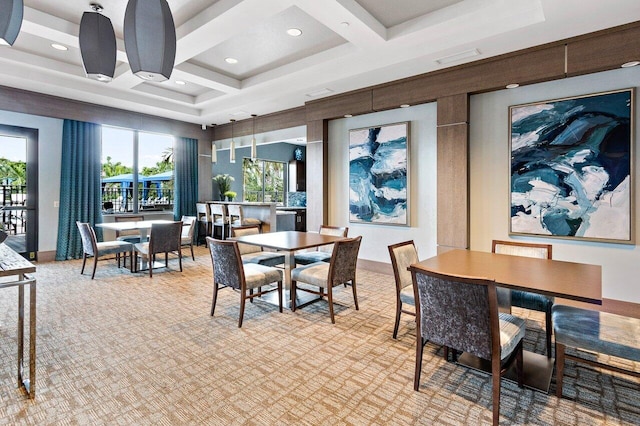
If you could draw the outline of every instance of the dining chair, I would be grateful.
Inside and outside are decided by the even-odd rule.
[[[202,203],[198,202],[200,203],[196,203],[196,215],[198,222],[198,228],[197,235],[198,241],[203,240],[202,236],[207,236],[211,234],[212,227],[210,205],[207,203]]]
[[[197,216],[185,216],[183,215],[181,219],[182,223],[181,242],[181,247],[189,247],[191,252],[192,260],[196,261],[195,260],[193,248],[193,243],[196,224]]]
[[[546,351],[547,357],[551,359],[552,351],[552,333],[553,329],[552,318],[552,310],[554,298],[546,296],[541,294],[517,290],[511,290],[511,305],[522,308],[543,312],[545,313]],[[509,241],[492,240],[492,253],[547,259],[552,259],[552,245],[548,244],[525,243]]]
[[[359,310],[357,298],[356,285],[356,266],[358,253],[362,237],[357,237],[336,242],[330,261],[331,262],[318,262],[294,268],[291,272],[291,301],[292,311],[296,311],[296,294],[298,290],[307,292],[318,295],[322,298],[326,295],[328,302],[331,322],[335,323],[333,300],[333,287],[343,284],[350,283],[352,287],[355,309]],[[298,283],[304,283],[314,287],[318,287],[318,291],[305,287],[299,288]]]
[[[244,263],[254,263],[269,266],[275,266],[285,264],[285,256],[279,252],[264,251],[261,246],[246,244],[239,242],[238,246],[243,264]],[[255,235],[260,233],[260,227],[257,225],[247,225],[249,226],[236,227],[232,229],[232,236],[237,237],[249,235]]]
[[[238,327],[242,327],[246,301],[277,290],[279,305],[279,312],[282,313],[283,304],[282,299],[282,287],[283,275],[281,269],[275,268],[254,263],[243,263],[237,241],[230,240],[218,240],[207,236],[206,240],[210,251],[213,269],[213,292],[211,312],[211,316],[214,316],[219,288],[228,287],[240,291],[240,307]],[[274,283],[278,283],[274,289],[269,285]]]
[[[389,252],[394,273],[396,293],[396,312],[395,323],[393,333],[393,338],[396,339],[402,312],[415,317],[415,303],[412,276],[408,268],[410,265],[419,262],[418,255],[413,239],[388,246]],[[412,310],[405,309],[404,305],[413,306]]]
[[[493,424],[498,426],[499,414],[501,376],[514,361],[516,363],[518,386],[523,387],[523,346],[522,342],[525,332],[525,320],[506,313],[498,313],[498,306],[495,281],[481,278],[439,274],[424,268],[412,268],[412,279],[414,283],[415,299],[420,302],[416,304],[417,326],[414,390],[419,391],[424,345],[429,342],[469,353],[481,359],[490,361],[492,378]]]
[[[91,279],[94,279],[98,260],[102,256],[111,254],[115,254],[118,262],[118,267],[120,267],[120,254],[127,254],[131,255],[134,246],[130,243],[125,241],[116,241],[98,242],[94,231],[90,224],[77,221],[76,223],[79,230],[83,248],[83,262],[81,272],[83,274],[85,268],[87,257],[93,257],[93,267]]]
[[[295,261],[297,265],[305,265],[321,261],[328,262],[330,261],[334,245],[330,244],[328,245],[320,246],[315,249],[316,250],[300,252],[294,255]],[[348,227],[341,227],[325,225],[321,225],[319,229],[319,234],[338,236],[347,237],[348,233]]]
[[[134,245],[134,267],[138,268],[138,254],[149,263],[149,276],[152,277],[152,273],[157,254],[164,253],[165,257],[165,262],[164,267],[168,267],[168,253],[174,253],[178,255],[180,271],[182,272],[182,260],[181,243],[183,222],[179,221],[164,223],[152,223],[148,242],[138,243]]]
[[[220,228],[220,239],[224,239],[228,236],[229,218],[227,213],[227,209],[225,204],[217,203],[209,203],[212,219],[212,232],[211,236],[215,239],[215,232],[216,228]]]
[[[116,235],[116,240],[129,242],[133,244],[141,242],[141,238],[139,230],[123,230],[121,231],[115,231]],[[141,215],[114,215],[114,222],[130,222],[143,221],[145,216]]]
[[[236,204],[227,204],[227,210],[231,228],[250,225],[257,225],[262,227],[262,221],[258,219],[254,218],[245,217],[244,212],[242,205]]]

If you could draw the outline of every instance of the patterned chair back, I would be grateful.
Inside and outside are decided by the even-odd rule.
[[[413,282],[411,273],[408,269],[409,266],[418,262],[418,254],[415,246],[413,240],[395,244],[389,247],[389,251],[395,278],[397,291],[399,292],[404,288],[410,286]]]
[[[548,244],[522,243],[508,241],[492,240],[492,251],[493,253],[528,257],[544,259],[552,259],[552,245]]]
[[[359,236],[354,238],[337,242],[336,241],[335,246],[330,263],[329,274],[329,280],[332,286],[340,285],[356,278],[356,272],[357,258],[362,237]]]
[[[152,256],[154,254],[161,253],[174,252],[172,251],[180,252],[181,248],[181,242],[182,226],[183,224],[180,220],[175,222],[165,223],[152,223],[151,228],[149,242],[149,255]]]
[[[236,289],[243,289],[242,284],[245,278],[244,271],[237,242],[230,240],[216,240],[211,238],[207,238],[209,245],[213,268],[213,276],[214,282],[220,285],[230,287]]]
[[[114,215],[114,222],[130,222],[143,221],[145,216],[141,215]],[[138,236],[140,235],[140,231],[136,229],[132,230],[128,230],[116,231],[116,237],[127,236],[133,235]]]
[[[95,256],[98,250],[97,247],[97,239],[94,231],[90,224],[77,221],[76,223],[79,230],[84,252],[85,253],[92,256]]]
[[[491,280],[480,278],[459,277],[438,274],[430,271],[413,269],[412,273],[417,286],[417,307],[420,323],[420,332],[423,339],[465,352],[470,353],[487,360],[491,360],[496,341],[492,341],[492,336],[496,336],[498,355],[500,350],[500,339],[495,282]]]

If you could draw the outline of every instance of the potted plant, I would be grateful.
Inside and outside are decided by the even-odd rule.
[[[225,194],[231,190],[231,184],[235,179],[231,176],[227,174],[219,174],[213,177],[214,182],[217,184],[220,196],[220,200],[224,200]]]
[[[233,191],[226,191],[224,194],[225,198],[226,196],[227,201],[233,201],[237,195],[237,193]]]

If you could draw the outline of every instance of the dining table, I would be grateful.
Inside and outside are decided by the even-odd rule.
[[[442,274],[481,278],[494,280],[497,286],[510,289],[538,293],[543,295],[598,305],[602,305],[602,271],[600,265],[500,254],[471,250],[453,249],[416,263],[409,268],[417,271],[426,270]],[[524,350],[524,383],[527,387],[548,392],[554,367],[554,358],[549,359],[544,355]],[[485,370],[489,367],[486,362],[466,353],[459,357],[459,363]],[[505,374],[508,379],[516,380],[515,367]]]
[[[170,220],[158,219],[156,220],[130,221],[118,222],[109,222],[97,223],[95,226],[100,228],[118,231],[138,230],[140,233],[140,241],[144,242],[148,241],[148,234],[153,224],[174,223]],[[134,271],[138,272],[148,269],[149,266],[145,257],[140,256],[140,263]],[[153,263],[154,267],[162,267],[163,264],[159,263]]]
[[[286,305],[290,306],[291,271],[296,267],[295,256],[296,251],[315,248],[348,239],[347,237],[323,234],[315,232],[295,231],[277,231],[275,232],[262,233],[229,238],[241,243],[259,246],[281,252],[283,252],[285,258],[284,269],[284,281],[285,287],[284,296]],[[300,307],[313,301],[318,300],[317,298],[307,299],[299,293],[300,294],[296,300],[296,306]],[[299,301],[298,302],[298,298],[303,298]]]

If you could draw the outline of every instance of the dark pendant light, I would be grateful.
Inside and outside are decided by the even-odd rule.
[[[23,4],[23,0],[0,0],[0,45],[13,45],[19,33],[23,18],[23,12],[24,8]]]
[[[116,58],[116,40],[114,30],[111,22],[109,18],[99,13],[103,10],[102,6],[96,3],[92,3],[91,7],[95,12],[84,12],[80,23],[79,42],[82,60],[85,72],[88,78],[94,79],[103,82],[108,82],[112,80],[115,72]]]
[[[176,39],[175,26],[169,5],[166,0],[129,0],[126,8],[124,22],[124,42],[129,64],[133,73],[142,79],[159,82],[169,79],[174,65],[176,50]]]

